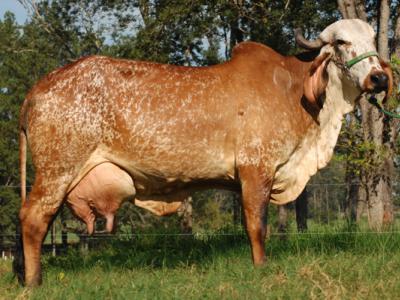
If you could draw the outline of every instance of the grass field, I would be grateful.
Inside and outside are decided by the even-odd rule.
[[[119,239],[107,239],[101,248],[82,255],[75,250],[70,250],[66,255],[54,257],[45,255],[43,259],[44,283],[40,288],[32,290],[19,287],[11,272],[11,263],[6,261],[0,262],[0,299],[199,299],[400,299],[400,233],[394,232],[377,234],[369,232],[343,233],[331,230],[317,232],[313,231],[308,234],[290,235],[285,239],[273,235],[267,244],[268,265],[256,269],[251,266],[249,247],[245,235],[183,236],[139,236],[129,241],[123,241]]]

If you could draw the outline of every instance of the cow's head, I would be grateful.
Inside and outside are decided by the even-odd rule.
[[[305,79],[304,86],[304,95],[312,104],[320,106],[319,98],[324,92],[328,82],[329,74],[327,74],[327,69],[328,65],[333,63],[337,68],[340,77],[343,84],[359,93],[365,92],[378,93],[384,91],[389,95],[392,87],[392,73],[389,65],[380,59],[376,51],[375,42],[375,33],[371,26],[362,20],[356,19],[339,20],[327,27],[319,36],[316,40],[310,41],[304,38],[300,30],[295,31],[296,43],[305,49],[314,50],[320,49],[320,53],[313,62],[308,75]]]

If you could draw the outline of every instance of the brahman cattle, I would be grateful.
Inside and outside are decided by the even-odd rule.
[[[125,173],[118,185],[118,176],[109,172],[103,175],[102,181],[114,180],[113,193],[122,199],[165,197],[175,192],[198,188],[223,187],[241,190],[243,211],[254,264],[261,265],[266,261],[264,246],[265,232],[264,221],[266,208],[269,202],[281,204],[294,200],[303,189],[310,177],[327,164],[331,157],[341,126],[343,115],[351,111],[362,92],[389,92],[392,80],[390,68],[378,58],[375,46],[375,35],[371,26],[361,20],[341,20],[327,27],[315,41],[306,41],[298,31],[296,37],[299,45],[312,51],[307,54],[286,57],[263,45],[252,42],[239,43],[233,50],[231,61],[208,67],[185,67],[96,56],[85,57],[52,72],[34,86],[27,96],[21,110],[20,125],[20,149],[22,180],[22,207],[20,212],[26,284],[31,286],[41,283],[40,255],[42,243],[51,221],[59,208],[90,171],[103,163],[112,164]],[[27,143],[30,149],[35,170],[35,180],[29,199],[25,199],[25,171]]]

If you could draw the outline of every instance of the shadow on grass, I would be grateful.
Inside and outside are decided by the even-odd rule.
[[[105,237],[101,240],[96,240],[96,246],[87,253],[83,255],[78,249],[69,249],[67,253],[56,257],[46,256],[43,263],[49,267],[57,267],[67,270],[77,270],[89,268],[100,265],[106,269],[115,267],[132,269],[149,267],[154,268],[163,268],[161,267],[173,268],[184,265],[191,265],[197,263],[210,261],[214,259],[218,256],[233,252],[242,252],[248,250],[248,245],[247,238],[244,234],[236,235],[222,235],[197,237],[193,235],[173,236],[175,235],[150,235],[136,236],[129,240],[122,240],[117,238]]]
[[[230,235],[196,236],[152,235],[135,236],[129,240],[122,240],[117,237],[99,239],[97,245],[86,254],[82,254],[76,249],[69,249],[67,253],[56,257],[45,256],[44,266],[48,268],[59,268],[63,270],[72,270],[76,271],[89,269],[95,266],[100,266],[106,270],[116,268],[126,269],[149,268],[173,268],[181,266],[189,266],[193,264],[206,264],[222,258],[226,259],[239,257],[248,257],[249,266],[251,264],[249,242],[244,234]],[[273,236],[267,241],[266,252],[271,259],[294,255],[311,254],[332,254],[340,252],[348,252],[355,255],[397,252],[400,247],[400,234],[393,232],[386,233],[362,232],[349,233],[337,232],[328,232],[316,233],[311,232],[300,234],[290,234],[284,237],[280,236]]]

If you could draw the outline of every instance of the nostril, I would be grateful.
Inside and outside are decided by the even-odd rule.
[[[389,81],[388,75],[384,72],[378,72],[380,73],[371,74],[370,77],[370,81],[372,85],[372,88],[374,92],[378,92],[382,91],[387,90]]]
[[[379,76],[376,74],[374,74],[370,76],[371,81],[374,85],[378,85],[380,82]]]

